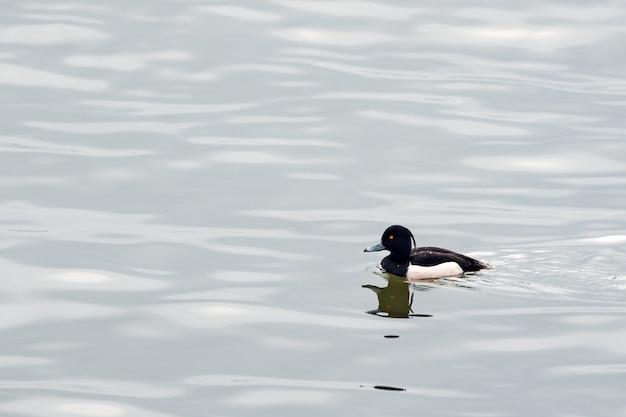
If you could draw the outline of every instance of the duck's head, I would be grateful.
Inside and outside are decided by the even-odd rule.
[[[382,235],[380,243],[377,244],[364,249],[364,252],[372,252],[376,251],[387,250],[394,254],[408,257],[412,248],[415,243],[415,239],[409,229],[399,225],[394,225],[387,228]]]

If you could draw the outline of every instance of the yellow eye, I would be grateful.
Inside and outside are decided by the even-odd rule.
[[[389,235],[389,237],[387,237],[391,240],[395,238],[394,237],[393,235]]]

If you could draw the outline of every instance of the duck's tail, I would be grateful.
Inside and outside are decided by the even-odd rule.
[[[493,266],[490,264],[480,261],[479,262],[481,266],[481,269],[493,269]]]
[[[465,272],[476,272],[483,269],[487,270],[489,269],[493,269],[493,266],[487,263],[471,258],[467,257],[468,263],[463,268]]]

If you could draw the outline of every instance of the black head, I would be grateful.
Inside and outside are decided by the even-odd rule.
[[[386,229],[381,238],[381,242],[364,250],[368,252],[372,251],[387,250],[391,252],[391,255],[395,255],[404,258],[408,258],[415,241],[413,236],[409,229],[399,225],[393,225]]]
[[[404,254],[408,255],[415,243],[415,239],[409,229],[399,225],[393,225],[386,229],[381,238],[381,242],[385,249],[389,250],[391,253]]]

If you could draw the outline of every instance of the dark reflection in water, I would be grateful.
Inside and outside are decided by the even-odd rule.
[[[373,387],[373,388],[381,390],[396,391],[406,391],[406,389],[405,388],[390,386],[381,385],[377,385]]]
[[[387,278],[388,283],[387,287],[380,287],[372,285],[362,285],[363,288],[368,288],[375,292],[378,298],[378,308],[373,310],[367,311],[367,313],[383,317],[398,318],[421,317],[432,317],[432,315],[426,314],[414,314],[412,308],[413,298],[413,294],[410,290],[410,284],[400,277],[388,276]],[[431,289],[428,287],[422,286],[416,287],[419,290],[426,291]]]
[[[406,388],[390,386],[382,385],[368,386],[364,385],[360,385],[361,388],[372,388],[380,390],[395,391],[406,391]]]

